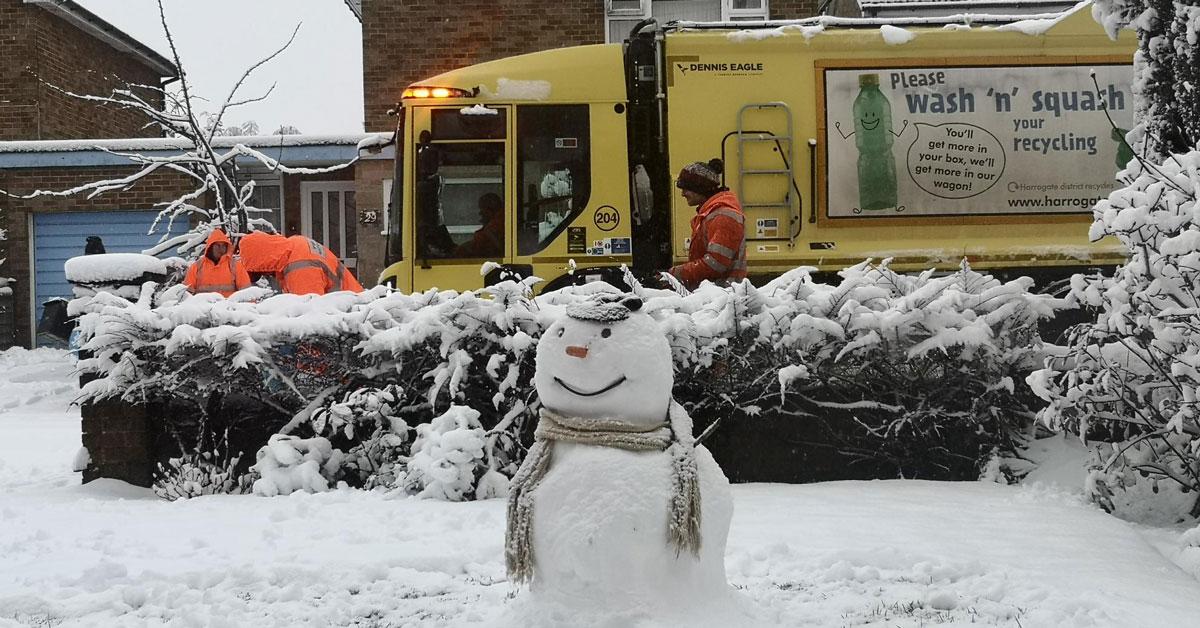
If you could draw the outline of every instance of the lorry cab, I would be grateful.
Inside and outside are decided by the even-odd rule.
[[[956,270],[965,258],[978,269],[1051,278],[1123,261],[1124,252],[1113,239],[1090,242],[1091,205],[1108,194],[1130,153],[1123,133],[1132,126],[1132,32],[1111,41],[1083,5],[1056,17],[1014,22],[1014,18],[971,16],[970,22],[924,18],[897,26],[874,20],[823,18],[778,24],[640,23],[627,42],[546,51],[483,63],[431,78],[407,89],[402,98],[388,256],[381,280],[404,290],[479,288],[507,276],[539,276],[544,290],[601,278],[619,286],[625,264],[646,275],[686,260],[693,211],[672,187],[673,175],[688,163],[719,157],[725,161],[725,185],[737,194],[744,208],[750,277],[772,276],[801,265],[832,273],[868,258],[892,258],[895,270]]]
[[[400,125],[396,180],[404,184],[393,188],[393,228],[389,234],[389,263],[380,280],[403,290],[480,288],[505,269],[523,276],[534,275],[548,279],[571,275],[571,260],[587,258],[610,270],[631,262],[624,81],[620,45],[614,44],[532,54],[475,66],[429,79],[405,91]]]

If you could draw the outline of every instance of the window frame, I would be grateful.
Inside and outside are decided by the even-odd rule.
[[[761,5],[758,9],[737,9],[733,7],[733,0],[722,0],[722,20],[727,21],[764,21],[769,19],[769,0],[759,0]]]
[[[439,217],[444,221],[436,225],[426,225],[422,207],[423,189],[419,181],[421,161],[418,157],[420,145],[417,139],[413,149],[414,157],[409,173],[414,179],[412,203],[412,215],[414,234],[414,258],[425,264],[433,260],[440,263],[459,264],[484,259],[503,262],[508,259],[512,245],[509,222],[506,217],[501,235],[501,253],[497,256],[464,256],[452,252],[444,255],[427,255],[421,244],[421,238],[431,233],[426,229],[441,227],[451,242],[439,243],[457,247],[469,242],[469,238],[461,242],[454,239],[440,206],[444,200],[443,189],[447,184],[441,167],[455,167],[451,164],[439,164],[436,189],[439,206]],[[499,184],[498,193],[506,209],[509,204],[512,132],[509,127],[512,123],[512,107],[487,104],[488,108],[496,108],[505,117],[501,137],[457,138],[430,138],[429,146],[454,152],[454,147],[471,146],[489,146],[498,147],[501,161],[498,181],[488,177],[476,178],[456,178],[448,185]],[[428,130],[432,136],[435,117],[444,111],[461,112],[461,107],[429,107],[421,118],[426,126],[423,130],[414,126],[414,133],[419,137],[422,131]]]
[[[592,176],[594,166],[591,155],[592,145],[592,130],[591,107],[585,103],[557,103],[553,104],[527,104],[514,107],[513,120],[517,130],[513,146],[514,154],[514,183],[516,198],[513,211],[515,232],[514,249],[518,257],[526,257],[540,254],[551,244],[586,211],[590,204],[594,192]],[[580,186],[573,189],[572,202],[579,200],[545,238],[538,237],[535,245],[528,250],[523,250],[525,224],[519,220],[524,210],[523,203],[526,191],[524,179],[527,160],[524,150],[526,134],[521,133],[522,114],[551,108],[577,110],[581,112],[583,128],[579,135],[586,143],[586,178],[573,182],[573,186]],[[582,190],[578,199],[573,198],[578,190]]]
[[[284,180],[282,175],[268,175],[252,174],[250,178],[254,181],[256,193],[261,188],[278,187],[279,203],[277,208],[267,208],[253,205],[259,209],[268,209],[268,212],[255,212],[248,217],[253,218],[264,218],[271,222],[273,227],[280,233],[285,233],[286,209],[286,198]],[[278,224],[273,220],[278,217]]]
[[[605,0],[605,8],[606,16],[643,17],[649,14],[650,8],[651,0],[639,0],[639,9],[619,8],[613,8],[613,0]]]
[[[637,11],[630,9],[613,9],[611,0],[605,0],[605,22],[604,26],[606,43],[619,43],[609,39],[613,21],[628,21],[634,18],[646,19],[653,16],[653,0],[640,0],[641,9]],[[760,0],[762,6],[757,9],[734,9],[732,0],[720,0],[722,21],[765,21],[770,19],[770,0]]]

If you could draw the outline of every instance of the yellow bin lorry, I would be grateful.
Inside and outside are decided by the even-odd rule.
[[[673,187],[673,177],[687,163],[722,157],[726,184],[743,202],[750,277],[774,275],[804,264],[832,272],[869,258],[892,258],[895,270],[955,269],[965,257],[974,268],[1000,273],[1065,275],[1081,268],[1120,264],[1124,255],[1116,241],[1089,242],[1090,207],[1115,187],[1115,175],[1132,155],[1122,136],[1132,123],[1132,32],[1111,40],[1083,5],[1058,17],[1022,20],[997,17],[879,21],[821,18],[798,22],[640,24],[625,43],[556,49],[483,63],[429,78],[405,90],[399,109],[397,158],[388,229],[388,261],[380,280],[403,290],[478,288],[509,273],[544,278],[543,290],[599,279],[620,282],[622,264],[641,272],[661,270],[686,259],[692,210]]]

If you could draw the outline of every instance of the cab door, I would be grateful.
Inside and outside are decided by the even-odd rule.
[[[483,287],[485,281],[479,270],[485,262],[509,263],[514,255],[510,209],[513,205],[511,179],[510,107],[490,106],[419,107],[412,110],[414,143],[411,162],[413,187],[413,238],[412,289],[417,291],[433,288],[465,290]]]

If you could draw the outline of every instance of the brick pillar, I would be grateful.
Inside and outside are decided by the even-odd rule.
[[[154,465],[152,428],[146,408],[116,400],[107,400],[99,402],[83,404],[81,408],[82,420],[82,441],[90,455],[90,463],[83,473],[83,483],[100,478],[118,479],[139,486],[148,487],[152,484]]]
[[[13,293],[11,287],[6,287],[4,277],[0,276],[0,351],[15,345],[15,322],[14,318]],[[0,275],[4,270],[0,268]]]

